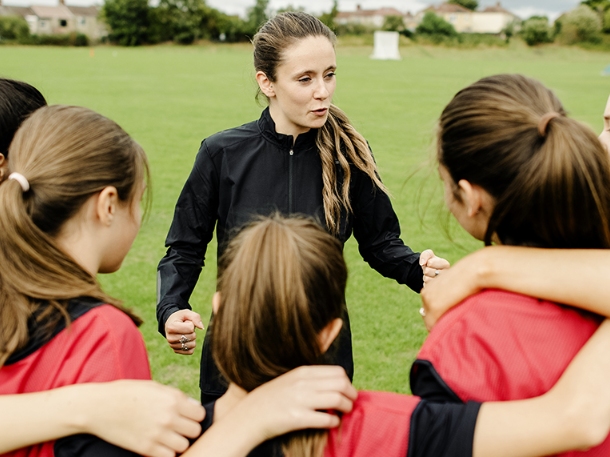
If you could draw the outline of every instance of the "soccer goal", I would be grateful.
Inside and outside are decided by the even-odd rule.
[[[372,59],[391,60],[399,60],[401,59],[399,51],[399,32],[375,31],[374,34],[374,51],[371,57]]]

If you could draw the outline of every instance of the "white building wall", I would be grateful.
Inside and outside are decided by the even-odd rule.
[[[512,20],[512,17],[504,13],[486,12],[472,12],[472,33],[481,33],[500,34]]]

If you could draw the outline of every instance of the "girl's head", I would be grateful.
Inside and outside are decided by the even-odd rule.
[[[23,121],[33,112],[39,108],[46,105],[46,101],[42,95],[37,89],[26,83],[9,79],[0,78],[0,181],[6,177],[7,162],[9,146],[17,130]]]
[[[341,316],[344,305],[347,273],[340,243],[310,219],[283,219],[277,216],[254,223],[239,233],[230,243],[219,263],[218,297],[220,301],[213,325],[213,357],[226,378],[248,391],[298,366],[319,363],[320,358],[341,327]]]
[[[276,16],[263,25],[253,39],[254,49],[254,64],[259,90],[268,100],[278,132],[295,136],[311,129],[322,127],[327,119],[335,86],[336,60],[334,46],[336,38],[333,32],[317,18],[302,12],[286,12]]]
[[[67,227],[76,228],[75,234],[90,221],[116,233],[116,239],[99,256],[98,271],[112,271],[117,269],[130,246],[139,225],[139,202],[148,174],[147,158],[141,147],[113,121],[85,108],[64,106],[52,106],[39,109],[23,123],[10,146],[10,171],[12,177],[0,185],[0,349],[0,362],[27,339],[27,317],[38,308],[43,309],[40,314],[50,326],[65,314],[68,299],[89,296],[114,304],[118,303],[102,292],[93,273],[67,253],[69,249],[58,241],[65,238]],[[98,249],[99,238],[91,244],[91,250]],[[102,213],[109,216],[103,220],[98,217]]]
[[[557,97],[538,81],[519,75],[498,75],[485,78],[460,91],[447,106],[441,115],[438,136],[438,157],[441,175],[445,182],[445,196],[447,204],[462,226],[474,236],[490,244],[493,239],[503,244],[564,248],[595,248],[610,247],[610,164],[608,156],[595,134],[587,127],[569,118]]]

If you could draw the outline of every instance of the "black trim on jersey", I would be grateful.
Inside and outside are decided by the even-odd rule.
[[[432,403],[422,399],[412,414],[407,457],[472,457],[473,448],[474,432],[477,418],[481,403],[476,402],[460,403]]]
[[[127,450],[126,450],[104,441],[95,436],[86,434],[80,434],[63,438],[56,441],[54,445],[54,457],[135,457],[139,455]]]
[[[12,353],[4,364],[5,366],[13,364],[27,357],[40,349],[66,328],[66,322],[64,318],[60,319],[56,327],[50,332],[45,333],[38,331],[39,324],[37,321],[37,316],[40,312],[34,312],[28,320],[28,332],[29,338],[25,346]],[[81,297],[69,301],[67,311],[70,317],[70,322],[74,321],[92,309],[103,304],[99,300],[89,297]]]
[[[442,403],[446,402],[455,403],[463,403],[457,394],[448,386],[429,361],[417,359],[412,365],[410,373],[410,386],[412,393],[428,401]]]

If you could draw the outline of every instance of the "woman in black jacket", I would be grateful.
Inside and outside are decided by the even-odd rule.
[[[289,12],[281,14],[268,21],[254,37],[254,62],[259,91],[270,104],[258,121],[215,134],[203,141],[191,173],[177,202],[173,221],[166,242],[168,250],[158,267],[159,295],[157,310],[159,329],[177,354],[192,354],[195,346],[195,327],[203,328],[199,315],[193,312],[188,302],[199,275],[207,247],[217,226],[218,258],[235,231],[256,216],[279,212],[286,215],[298,213],[313,216],[343,243],[354,233],[363,259],[383,275],[419,291],[423,284],[422,275],[434,276],[449,263],[427,250],[421,257],[400,240],[400,228],[385,187],[379,178],[373,157],[366,141],[353,127],[344,113],[331,103],[336,83],[335,78],[336,62],[333,32],[316,18],[306,13]],[[226,389],[211,358],[209,335],[206,336],[202,358],[200,386],[203,400],[220,396]],[[345,324],[332,362],[342,365],[350,377],[354,374],[349,323],[345,314]]]

